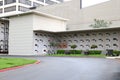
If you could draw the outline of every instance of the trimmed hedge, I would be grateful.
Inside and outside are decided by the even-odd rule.
[[[89,52],[87,53],[92,54],[101,54],[103,52],[100,50],[89,50]]]
[[[114,55],[119,56],[120,55],[120,51],[114,50],[113,53]]]
[[[69,54],[81,54],[82,52],[82,50],[67,50],[71,53]],[[57,54],[65,54],[65,50],[57,50]]]
[[[91,55],[92,54],[93,55],[94,54],[98,54],[98,55],[102,53],[102,51],[100,50],[90,50],[87,52]],[[69,54],[81,54],[82,52],[82,50],[67,50],[71,53]],[[65,54],[65,50],[57,50],[57,54]],[[115,54],[119,53],[120,51],[114,51]]]
[[[69,50],[70,52],[70,54],[75,54],[76,52],[76,50]]]
[[[70,52],[70,54],[81,54],[82,52],[82,50],[69,50]]]
[[[82,52],[82,50],[76,50],[76,54],[81,54]]]
[[[65,52],[65,50],[57,50],[57,54],[64,54]]]

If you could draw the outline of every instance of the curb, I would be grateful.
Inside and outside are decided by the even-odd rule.
[[[18,69],[24,67],[29,66],[35,64],[39,64],[40,62],[40,60],[37,60],[35,63],[23,65],[22,66],[10,67],[12,68],[1,69],[0,72],[5,72],[6,71]]]
[[[107,57],[105,58],[112,59],[120,59],[120,57]]]

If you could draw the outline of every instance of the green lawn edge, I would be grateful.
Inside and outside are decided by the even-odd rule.
[[[77,54],[72,54],[68,55],[64,54],[49,54],[51,55],[46,55],[46,56],[59,57],[86,57],[90,58],[88,57],[99,58],[105,58],[107,57],[103,54],[97,55],[89,55]]]
[[[38,60],[29,59],[21,58],[0,58],[0,70],[3,69],[14,67],[21,66],[34,63]]]

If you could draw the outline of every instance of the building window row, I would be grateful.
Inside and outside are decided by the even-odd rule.
[[[7,12],[16,11],[16,6],[10,6],[12,7],[8,7],[4,8],[4,12]]]
[[[19,0],[19,3],[26,4],[26,5],[30,5],[31,7],[32,3],[30,0]],[[47,4],[52,4],[50,5],[54,4],[58,3],[50,0],[38,0],[36,1],[45,2]],[[4,5],[11,4],[12,3],[16,3],[16,0],[4,0]],[[36,5],[36,7],[41,5],[43,5],[35,2],[33,3],[35,7]],[[0,1],[0,6],[3,6],[3,1]],[[63,0],[62,0],[58,0],[56,1],[63,2]]]
[[[56,1],[63,2],[63,0],[62,0],[58,0]]]
[[[30,5],[31,7],[31,1],[29,0],[19,0],[19,3],[26,4],[26,5]]]
[[[51,4],[56,4],[56,2],[49,0],[45,0],[45,3],[48,4],[53,5]]]
[[[19,6],[18,9],[20,11],[25,12],[29,10],[30,9],[22,6]]]
[[[15,3],[17,1],[15,0],[5,0],[4,4],[8,4]]]
[[[36,1],[44,2],[46,0],[38,0]]]
[[[0,9],[0,13],[3,13],[3,9]]]
[[[3,6],[3,1],[0,1],[0,6]]]
[[[35,7],[38,7],[39,5],[39,3],[37,3],[33,2],[33,6]]]

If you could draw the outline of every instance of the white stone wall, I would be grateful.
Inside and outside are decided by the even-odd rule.
[[[78,32],[62,33],[57,33],[57,34],[42,32],[35,32],[34,35],[34,53],[39,54],[43,54],[50,53],[47,51],[50,51],[52,53],[56,52],[56,50],[71,50],[70,45],[74,44],[77,45],[77,48],[75,49],[80,50],[84,50],[89,49],[89,50],[91,49],[91,45],[95,45],[94,44],[98,46],[99,47],[94,50],[103,50],[103,51],[107,49],[109,49],[120,50],[120,42],[119,44],[120,40],[120,32],[118,31],[94,31],[96,32],[90,31],[86,31],[88,32]],[[67,47],[65,48],[60,48],[59,46],[55,47],[50,46],[50,41],[57,43],[66,43],[67,45]],[[38,46],[35,46],[36,45]]]
[[[102,32],[104,31],[100,32],[100,31],[95,32],[91,32],[87,31],[88,32],[78,32],[76,33],[72,32],[74,33],[69,33],[59,34],[57,35],[62,35],[61,39],[60,37],[61,41],[65,41],[65,39],[68,45],[69,46],[65,49],[70,49],[70,45],[72,44],[76,44],[78,47],[76,49],[84,50],[88,49],[92,49],[90,48],[92,44],[93,46],[94,44],[98,46],[97,50],[102,50],[111,49],[118,50],[120,49],[120,45],[119,40],[120,42],[120,35],[119,37],[120,33],[119,31],[108,31]]]
[[[58,31],[65,31],[66,27],[66,20],[62,19],[64,18],[60,18],[53,16],[52,16],[45,14],[36,12],[33,12],[29,13],[23,14],[16,16],[18,15],[12,16],[10,18],[9,35],[9,54],[12,55],[35,55],[43,53],[48,50],[48,47],[46,47],[46,43],[47,44],[49,43],[46,41],[49,37],[43,37],[42,35],[43,40],[42,43],[44,40],[44,44],[42,44],[38,42],[37,46],[36,43],[35,41],[34,43],[34,39],[33,36],[35,36],[34,31],[44,30],[45,31],[53,31],[51,32]],[[41,37],[39,35],[38,37],[39,41]],[[37,47],[40,46],[38,50],[38,47],[36,51],[36,48]],[[36,46],[35,49],[34,50],[34,46]],[[50,36],[50,38],[52,38],[51,35]],[[34,53],[35,50],[36,52]],[[38,41],[37,39],[36,41]],[[54,39],[54,36],[53,37]],[[44,46],[41,46],[42,45]]]
[[[34,15],[33,18],[33,30],[41,30],[55,32],[62,31],[66,31],[66,20],[59,19],[45,16],[40,15],[42,16],[38,15]]]
[[[10,19],[9,34],[9,55],[34,55],[33,52],[33,15],[24,15],[26,16],[21,16],[11,17]]]
[[[51,33],[39,32],[34,32],[34,46],[33,44],[34,48],[34,53],[37,55],[43,55],[49,53],[54,53],[56,50],[56,48],[51,46],[50,43],[51,42],[56,42],[55,38],[56,40],[56,35]]]

